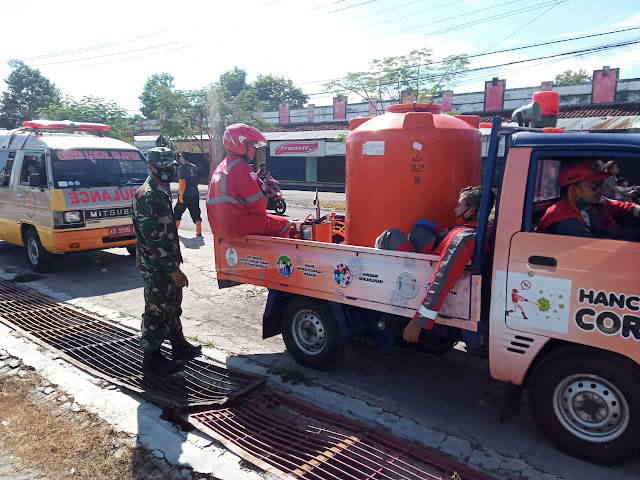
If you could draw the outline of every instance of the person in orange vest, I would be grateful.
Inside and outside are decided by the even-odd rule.
[[[257,175],[250,164],[255,158],[258,147],[266,146],[267,142],[263,135],[254,127],[243,124],[233,124],[226,128],[223,138],[223,142],[227,155],[214,172],[212,176],[206,201],[208,218],[213,234],[227,238],[237,238],[252,234],[273,236],[288,237],[291,229],[291,221],[284,217],[268,214],[266,210],[266,202],[257,180]]]

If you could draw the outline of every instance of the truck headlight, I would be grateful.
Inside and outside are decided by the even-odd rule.
[[[76,223],[81,221],[82,217],[81,212],[77,211],[69,211],[64,213],[64,222],[67,223]]]

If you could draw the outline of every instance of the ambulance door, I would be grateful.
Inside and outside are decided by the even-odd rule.
[[[6,241],[14,243],[20,243],[19,227],[12,213],[13,207],[15,200],[15,192],[11,182],[11,176],[16,156],[16,150],[2,150],[0,153],[0,239]]]
[[[46,155],[44,151],[34,151],[26,150],[18,155],[22,154],[19,176],[15,190],[16,194],[16,208],[19,220],[43,228],[52,228],[52,216],[50,206],[50,197],[47,166],[46,161]],[[35,186],[29,186],[36,179]]]
[[[640,278],[640,242],[567,236],[535,232],[535,227],[548,207],[560,199],[558,174],[563,165],[575,159],[615,159],[630,170],[640,164],[640,159],[620,152],[614,156],[608,152],[596,152],[591,150],[564,152],[539,152],[533,151],[524,206],[522,231],[513,235],[510,246],[505,291],[501,293],[506,303],[505,322],[509,329],[563,339],[572,342],[617,352],[640,361],[640,304],[625,300],[637,297]]]

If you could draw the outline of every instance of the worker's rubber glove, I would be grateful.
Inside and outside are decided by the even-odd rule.
[[[428,219],[424,218],[416,222],[414,226],[421,226],[431,230],[433,230],[437,227],[436,223]]]

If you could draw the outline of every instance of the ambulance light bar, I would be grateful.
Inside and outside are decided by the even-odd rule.
[[[23,121],[23,127],[41,130],[52,130],[97,131],[109,131],[111,126],[102,123],[74,122],[67,120],[62,121],[44,120]]]

